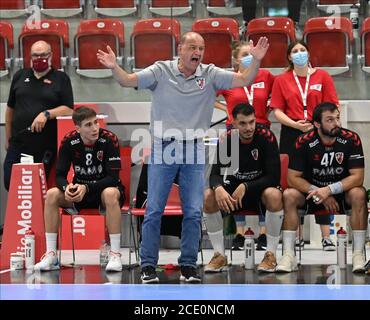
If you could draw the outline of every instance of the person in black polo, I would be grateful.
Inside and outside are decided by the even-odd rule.
[[[36,41],[31,48],[31,68],[23,69],[19,70],[14,76],[11,85],[5,116],[6,138],[5,147],[7,151],[6,157],[4,163],[4,182],[6,190],[9,189],[12,165],[20,162],[21,153],[32,155],[34,158],[34,162],[40,162],[44,163],[47,176],[56,155],[57,147],[57,129],[56,116],[62,116],[71,115],[73,107],[73,94],[70,79],[66,73],[53,69],[51,65],[52,54],[50,45],[44,41]]]

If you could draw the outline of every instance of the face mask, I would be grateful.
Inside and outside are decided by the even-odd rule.
[[[247,55],[249,56],[246,56],[241,59],[241,63],[243,67],[248,68],[251,63],[253,59],[253,56],[251,55]]]
[[[32,62],[33,68],[36,72],[41,73],[45,71],[49,68],[49,65],[48,58],[45,58],[39,57],[37,58],[32,60]]]
[[[302,67],[306,65],[308,61],[308,52],[306,51],[302,52],[302,51],[294,53],[290,56],[292,56],[292,60],[293,64],[298,66]]]

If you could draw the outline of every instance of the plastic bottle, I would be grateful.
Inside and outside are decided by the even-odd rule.
[[[346,268],[347,262],[347,233],[341,226],[337,233],[337,264],[339,268]]]
[[[100,249],[100,253],[99,257],[100,265],[103,266],[107,265],[108,261],[109,254],[110,248],[110,247],[103,239]]]
[[[25,236],[25,265],[26,269],[30,269],[34,267],[35,261],[35,237],[34,232],[30,229],[26,231]]]
[[[352,23],[353,32],[353,36],[356,38],[358,37],[359,21],[359,17],[358,8],[357,6],[353,4],[350,9],[350,19]]]
[[[245,255],[245,269],[254,269],[255,265],[255,251],[254,253],[255,248],[254,237],[254,233],[253,231],[249,226],[245,233],[244,249]]]
[[[350,19],[352,23],[353,29],[358,29],[359,27],[359,18],[358,7],[354,4],[353,4],[350,9]]]

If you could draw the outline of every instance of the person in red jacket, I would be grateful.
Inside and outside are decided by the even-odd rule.
[[[234,88],[227,90],[219,90],[217,93],[218,96],[222,95],[225,100],[226,105],[217,100],[215,103],[215,108],[225,111],[228,117],[226,121],[226,127],[228,131],[233,127],[232,124],[233,119],[232,112],[235,106],[241,103],[248,103],[255,108],[256,123],[264,125],[269,128],[271,123],[268,119],[270,110],[268,105],[274,80],[274,76],[267,70],[260,69],[252,85],[245,87]],[[248,42],[238,41],[234,43],[232,52],[233,64],[235,72],[242,72],[249,66],[252,61],[252,55],[249,53],[251,48]],[[241,250],[244,246],[244,236],[245,216],[234,215],[237,225],[237,234],[233,241],[232,246],[233,250]],[[266,235],[265,220],[264,215],[259,215],[260,234],[257,240],[257,250],[265,250],[267,245]]]
[[[281,123],[280,144],[280,153],[288,154],[291,157],[297,137],[303,133],[313,129],[312,118],[313,112],[316,106],[323,102],[330,102],[339,106],[339,103],[334,83],[331,77],[326,71],[312,67],[309,61],[309,51],[307,45],[302,41],[297,41],[290,44],[287,51],[287,58],[289,62],[289,66],[287,71],[276,77],[272,90],[270,107],[274,112],[276,119]],[[315,216],[316,223],[320,224],[322,235],[322,244],[325,251],[335,250],[335,246],[330,239],[330,215]],[[297,245],[302,245],[303,240],[299,239]]]

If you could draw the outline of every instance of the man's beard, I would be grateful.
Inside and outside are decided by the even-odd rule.
[[[338,127],[334,128],[331,130],[330,131],[325,129],[322,126],[321,130],[322,134],[328,137],[333,137],[331,138],[337,137],[340,131],[340,128]]]

